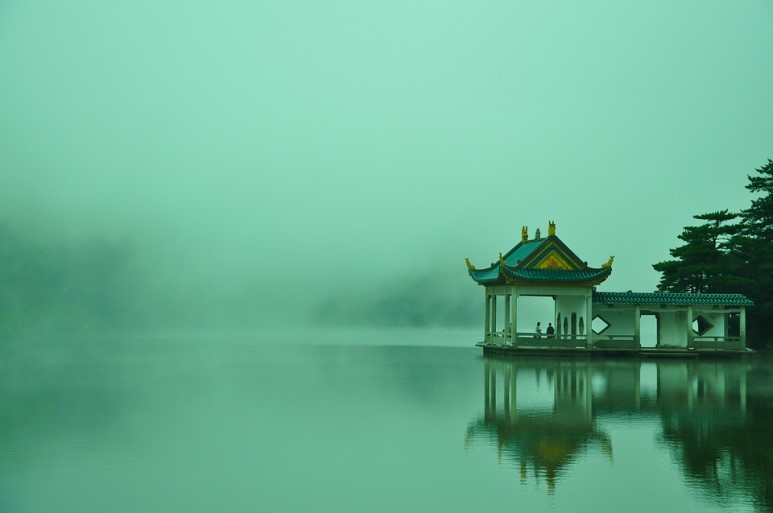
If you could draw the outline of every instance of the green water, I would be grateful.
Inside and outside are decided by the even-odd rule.
[[[6,341],[0,345],[0,512],[163,512],[556,511],[773,511],[773,445],[771,438],[773,366],[769,360],[652,362],[639,360],[487,359],[472,345],[477,333],[399,332],[329,334],[323,343],[306,343],[317,338],[282,335],[141,337],[121,339]]]

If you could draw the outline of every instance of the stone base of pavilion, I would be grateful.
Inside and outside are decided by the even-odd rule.
[[[711,337],[706,340],[695,338],[689,346],[683,347],[672,346],[640,347],[634,337],[621,337],[613,339],[595,339],[589,342],[585,337],[564,337],[554,338],[543,335],[538,337],[533,335],[523,336],[519,335],[515,344],[509,338],[505,343],[504,339],[476,343],[476,346],[484,348],[484,355],[583,356],[685,357],[741,357],[756,354],[753,350],[746,348],[739,339],[732,337],[719,338]]]

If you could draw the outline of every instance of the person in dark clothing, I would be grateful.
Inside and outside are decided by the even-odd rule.
[[[552,337],[554,335],[555,331],[553,325],[552,327],[552,323],[548,323],[548,327],[546,329],[546,334],[550,337]]]

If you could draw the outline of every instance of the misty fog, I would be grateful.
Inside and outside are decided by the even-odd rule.
[[[482,4],[415,2],[352,4],[345,2],[136,2],[121,4],[85,0],[77,2],[5,2],[0,9],[0,208],[0,329],[7,331],[111,331],[316,325],[475,326],[482,322],[482,292],[467,276],[464,257],[483,268],[517,243],[522,225],[545,230],[549,219],[557,221],[559,237],[593,267],[616,255],[615,269],[604,289],[653,291],[658,279],[650,264],[664,259],[694,212],[746,206],[745,175],[770,154],[773,73],[768,61],[770,5],[762,2],[741,10],[725,4],[655,2],[626,8],[595,1],[585,6],[487,2]]]

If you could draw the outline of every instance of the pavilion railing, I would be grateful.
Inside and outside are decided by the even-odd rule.
[[[588,340],[586,335],[565,335],[561,334],[557,335],[547,335],[543,333],[539,335],[532,333],[518,333],[516,347],[553,348],[588,348]]]
[[[487,345],[510,345],[510,341],[511,339],[510,335],[503,331],[493,331],[485,333],[485,339],[484,343]]]
[[[734,349],[741,350],[745,348],[741,341],[740,337],[707,336],[695,336],[692,341],[692,346],[694,349],[707,350],[723,350]]]
[[[514,340],[513,334],[503,331],[487,332],[484,344],[489,345],[537,348],[585,348],[589,347],[587,335],[556,334],[550,335],[525,332],[518,333]],[[739,337],[709,336],[694,336],[689,348],[706,351],[737,350],[744,350],[744,345]],[[591,346],[601,349],[639,349],[635,335],[601,335],[593,334]]]
[[[489,345],[527,347],[532,348],[589,348],[588,335],[556,334],[551,335],[526,332],[518,333],[514,345],[512,335],[503,331],[487,333],[485,344]],[[634,349],[638,347],[634,335],[594,335],[592,341],[592,346],[600,348]]]
[[[639,347],[635,335],[594,335],[594,346],[603,349],[638,349]]]

